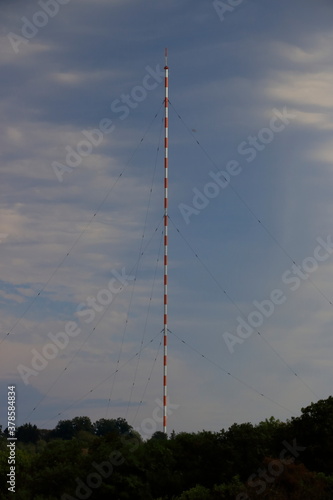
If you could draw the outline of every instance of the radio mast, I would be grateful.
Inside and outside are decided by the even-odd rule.
[[[168,49],[165,47],[165,101],[164,99],[165,107],[164,123],[165,125],[164,148],[165,152],[164,161],[164,314],[163,343],[164,347],[163,366],[163,432],[167,434],[167,359],[168,315],[168,106],[169,102],[168,97]]]

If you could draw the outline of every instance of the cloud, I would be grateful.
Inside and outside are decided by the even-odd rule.
[[[7,293],[3,291],[0,291],[0,297],[1,297],[4,299],[21,303],[25,302],[25,298],[17,294],[13,294]],[[1,298],[0,299],[1,301]]]
[[[275,84],[268,90],[270,96],[277,98],[281,101],[289,103],[291,102],[295,105],[302,105],[308,107],[314,106],[326,109],[332,108],[333,104],[333,99],[331,94],[332,80],[332,73],[327,71],[325,72],[315,73],[310,76],[305,74],[301,75],[293,72],[284,73],[280,73],[275,80]]]

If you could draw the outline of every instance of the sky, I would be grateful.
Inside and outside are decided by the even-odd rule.
[[[30,422],[41,428],[54,428],[58,421],[86,415],[93,420],[123,417],[145,437],[161,429],[163,296],[163,151],[164,49],[168,48],[169,86],[169,133],[168,432],[228,429],[234,422],[259,422],[273,416],[283,421],[301,414],[301,408],[331,395],[332,365],[331,325],[333,317],[333,230],[330,218],[332,207],[333,100],[332,3],[327,0],[245,0],[235,1],[171,0],[167,2],[144,0],[1,1],[0,56],[0,164],[1,174],[0,249],[1,254],[0,321],[0,423],[6,428],[7,386],[16,385],[17,425]]]

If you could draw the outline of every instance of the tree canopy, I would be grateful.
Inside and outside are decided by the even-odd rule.
[[[26,423],[17,429],[16,461],[17,479],[17,490],[14,497],[20,500],[69,500],[85,498],[93,500],[106,500],[110,498],[148,500],[259,500],[298,500],[303,497],[309,500],[333,500],[333,396],[302,409],[301,415],[286,422],[282,422],[272,417],[255,425],[249,422],[233,424],[230,428],[215,432],[209,431],[172,433],[168,436],[159,430],[145,441],[123,418],[97,420],[94,424],[87,416],[79,416],[72,419],[59,421],[54,430],[39,429],[33,423]],[[6,430],[0,436],[0,474],[4,479],[8,473],[8,460],[7,435]],[[1,500],[14,498],[3,480],[1,484]]]

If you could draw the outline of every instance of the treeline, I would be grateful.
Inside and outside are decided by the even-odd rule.
[[[0,449],[1,499],[32,500],[110,500],[255,500],[333,500],[333,396],[302,409],[300,417],[282,422],[272,417],[256,425],[250,423],[234,424],[228,429],[217,432],[203,431],[195,433],[172,433],[169,437],[159,431],[146,441],[123,419],[101,419],[93,424],[88,417],[76,417],[71,420],[61,420],[53,430],[39,429],[30,423],[25,424],[17,429],[16,462],[16,490],[14,494],[8,491],[6,483],[8,471],[8,454],[6,429],[0,436]]]

